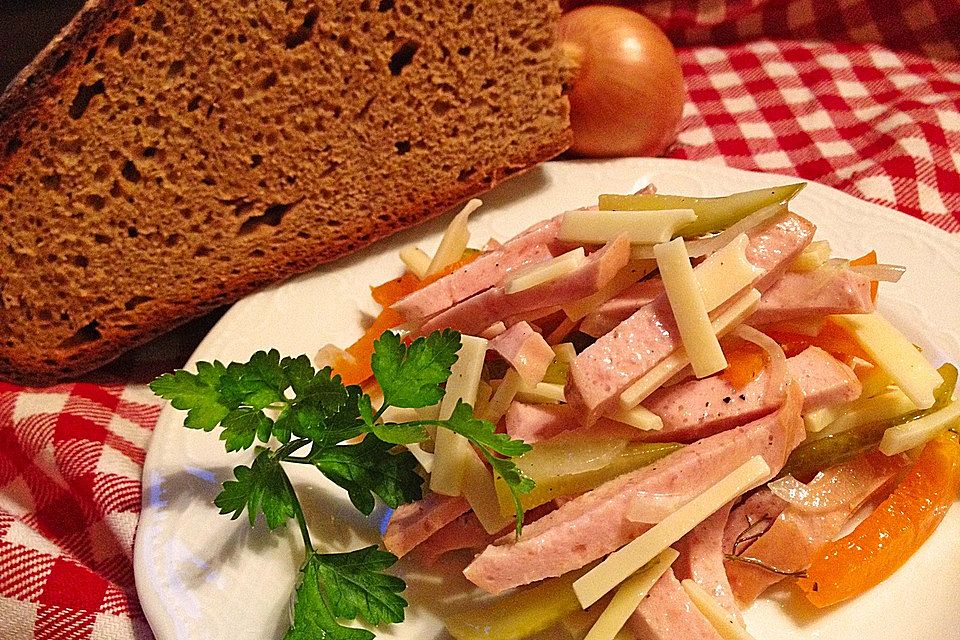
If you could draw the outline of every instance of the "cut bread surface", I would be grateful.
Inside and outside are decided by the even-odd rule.
[[[26,383],[48,383],[87,371],[159,333],[254,290],[336,258],[442,211],[504,178],[560,153],[570,142],[564,71],[552,42],[558,11],[554,2],[392,0],[340,2],[193,0],[105,0],[88,4],[74,22],[10,86],[0,102],[0,378]]]

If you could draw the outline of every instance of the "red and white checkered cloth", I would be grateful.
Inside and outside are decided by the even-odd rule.
[[[636,4],[666,29],[678,45],[690,97],[678,142],[669,155],[813,179],[925,220],[948,231],[960,231],[960,4],[952,0],[702,0],[696,2],[660,0]],[[34,391],[0,383],[0,639],[123,640],[151,638],[136,600],[131,563],[133,535],[140,506],[140,469],[159,406],[144,387],[75,384]]]

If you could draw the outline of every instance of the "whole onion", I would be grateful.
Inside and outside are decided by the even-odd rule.
[[[661,155],[674,140],[680,123],[685,96],[682,73],[674,48],[660,28],[638,12],[615,6],[584,6],[561,16],[558,28],[558,44],[575,70],[569,94],[574,141],[571,152],[577,155],[593,157]]]

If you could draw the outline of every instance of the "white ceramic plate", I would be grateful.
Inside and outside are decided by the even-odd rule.
[[[168,407],[162,413],[144,466],[144,501],[135,550],[136,581],[142,605],[158,640],[261,640],[282,637],[289,621],[290,597],[303,551],[294,525],[284,534],[249,528],[245,517],[235,521],[219,515],[211,502],[235,465],[249,462],[249,456],[225,453],[216,436],[182,428],[183,414]],[[200,360],[246,360],[255,350],[276,347],[285,355],[313,354],[327,342],[345,346],[355,340],[375,306],[366,288],[401,273],[397,249],[415,243],[432,252],[449,217],[441,219],[381,242],[346,260],[242,300],[223,317],[198,348],[189,366]],[[956,296],[960,275],[960,241],[926,224],[818,184],[810,184],[795,200],[794,209],[814,221],[837,255],[855,257],[875,247],[883,261],[907,265],[907,273],[899,284],[882,286],[881,309],[939,361],[960,356],[960,310]],[[750,630],[764,640],[812,638],[889,640],[956,637],[960,622],[960,510],[954,508],[929,543],[886,583],[849,604],[818,613],[789,590],[773,593],[745,613]],[[797,181],[787,177],[744,172],[716,165],[664,159],[626,159],[614,161],[549,163],[492,191],[470,224],[475,246],[490,237],[504,240],[539,219],[592,202],[602,192],[631,192],[651,182],[663,192],[696,195],[715,195]],[[353,510],[343,492],[307,468],[289,469],[305,507],[318,549],[345,550],[377,542],[382,512],[366,519]],[[400,564],[410,586],[407,622],[376,633],[381,638],[424,640],[447,638],[436,618],[437,608],[456,601],[464,579],[424,576]]]

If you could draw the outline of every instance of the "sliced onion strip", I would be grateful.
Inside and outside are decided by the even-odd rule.
[[[745,340],[755,344],[765,351],[769,358],[770,365],[768,385],[768,392],[774,390],[780,397],[783,393],[790,380],[790,375],[787,366],[785,353],[778,343],[765,334],[748,325],[740,325],[734,330],[734,334]]]
[[[899,281],[906,270],[906,267],[900,265],[886,264],[878,264],[874,265],[859,265],[850,267],[851,270],[873,281],[891,282],[895,283]]]

